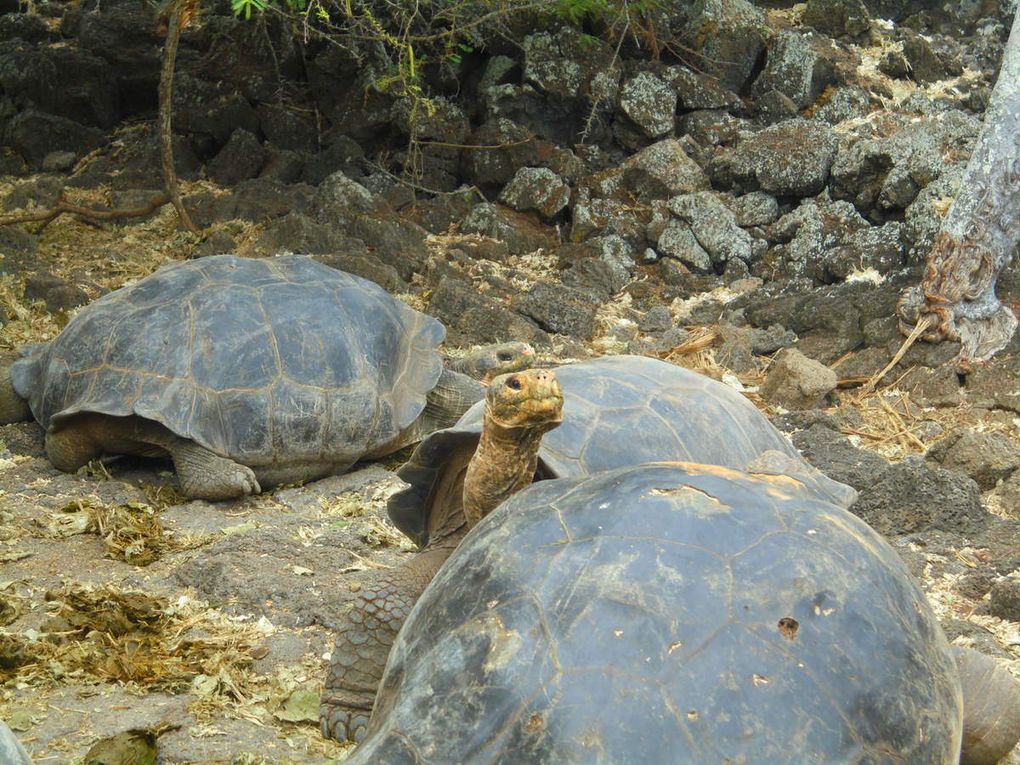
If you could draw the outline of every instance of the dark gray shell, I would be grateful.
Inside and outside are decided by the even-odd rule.
[[[842,764],[956,765],[961,741],[962,699],[954,658],[931,609],[894,550],[866,524],[787,477],[750,475],[711,466],[657,463],[577,478],[537,482],[502,505],[467,535],[413,608],[392,649],[364,743],[348,761],[349,765],[469,763],[722,765]]]
[[[660,360],[638,356],[610,356],[555,368],[564,396],[564,422],[544,436],[540,453],[541,475],[549,477],[580,476],[648,461],[677,460],[745,469],[774,453],[782,457],[782,470],[774,471],[761,464],[763,472],[796,472],[797,478],[812,485],[823,496],[845,507],[857,498],[853,489],[828,478],[807,464],[787,439],[743,395],[727,385],[690,370]],[[398,528],[421,546],[427,543],[429,496],[450,454],[461,446],[478,444],[484,415],[484,400],[470,408],[453,427],[435,432],[422,441],[398,474],[410,487],[392,496],[388,504],[389,516]]]
[[[80,411],[120,416],[137,415],[159,422],[178,434],[247,465],[323,459],[351,462],[393,439],[417,418],[442,371],[442,360],[436,349],[446,332],[440,323],[398,301],[372,282],[330,268],[302,255],[259,260],[223,255],[169,265],[140,281],[102,297],[76,315],[57,338],[11,366],[14,389],[29,401],[33,414],[44,427],[59,429],[63,421]]]

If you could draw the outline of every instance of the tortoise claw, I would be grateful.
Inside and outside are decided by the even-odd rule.
[[[364,739],[369,720],[370,712],[365,710],[341,705],[329,699],[324,699],[320,708],[320,728],[323,736],[342,742],[349,741],[359,743]]]

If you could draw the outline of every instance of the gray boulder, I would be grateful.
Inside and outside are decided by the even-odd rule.
[[[953,431],[929,449],[925,456],[927,460],[949,470],[960,472],[975,480],[982,490],[993,489],[999,481],[1009,478],[1020,466],[1020,447],[1004,434],[996,432],[982,432],[962,427]]]
[[[980,129],[980,124],[974,117],[958,111],[947,111],[922,120],[916,120],[907,115],[892,118],[884,127],[888,134],[885,138],[863,137],[846,141],[840,148],[831,168],[831,192],[834,198],[849,200],[864,214],[879,219],[891,212],[905,209],[913,202],[923,188],[943,174],[950,165],[945,160],[950,153],[967,156],[969,147]]]
[[[465,281],[451,277],[443,277],[435,288],[429,301],[429,313],[442,321],[448,328],[447,341],[456,344],[483,344],[513,340],[519,340],[547,346],[550,338],[534,322],[511,310],[498,300],[480,293]]]
[[[765,381],[761,386],[760,393],[769,402],[780,405],[788,409],[810,409],[823,405],[826,397],[837,387],[837,376],[834,371],[817,361],[806,356],[796,349],[788,348],[779,352],[773,361]]]
[[[792,441],[805,458],[814,466],[830,477],[861,491],[874,484],[890,464],[875,452],[856,447],[837,429],[821,423],[815,423],[793,434]]]
[[[677,219],[687,225],[700,246],[708,254],[713,265],[724,265],[731,260],[738,259],[746,263],[751,260],[752,248],[750,235],[737,225],[736,216],[713,192],[699,192],[672,198],[669,202],[669,209]]]
[[[659,138],[671,132],[674,128],[677,99],[676,91],[658,76],[649,72],[641,72],[624,82],[619,94],[619,105],[622,112],[650,138]]]
[[[815,195],[824,188],[837,153],[838,139],[830,126],[799,118],[795,118],[745,137],[732,149],[724,153],[713,162],[708,171],[717,184],[746,191],[762,190],[772,195],[805,197]]]
[[[210,178],[221,186],[232,186],[243,180],[255,177],[259,172],[265,160],[265,149],[253,134],[242,128],[238,128],[219,152],[207,165],[207,171]]]
[[[850,509],[879,532],[889,536],[918,532],[931,528],[945,531],[968,534],[977,533],[987,526],[991,516],[981,507],[979,487],[973,480],[960,474],[929,465],[921,457],[909,457],[886,469],[871,485],[863,487],[856,503]]]
[[[84,125],[64,117],[39,111],[32,107],[19,112],[7,123],[5,133],[5,142],[16,151],[31,165],[39,167],[44,159],[54,151],[68,151],[79,157],[107,143],[106,135],[98,128]]]
[[[808,0],[802,18],[802,23],[832,37],[847,35],[855,37],[868,31],[871,26],[871,15],[862,0]]]
[[[504,242],[511,254],[526,254],[542,248],[551,248],[554,242],[547,228],[538,224],[528,217],[500,205],[488,203],[482,203],[475,206],[461,224],[461,233],[478,234]]]
[[[784,29],[770,42],[766,65],[764,69],[754,82],[752,94],[759,99],[773,92],[780,93],[791,101],[796,112],[811,105],[832,79],[831,67],[819,56],[812,44],[811,36]]]
[[[679,219],[674,218],[669,220],[659,235],[656,244],[658,252],[663,255],[676,259],[685,265],[698,272],[707,273],[712,271],[712,259],[710,255],[701,245],[692,231],[689,224]]]
[[[120,100],[117,82],[109,65],[101,59],[75,47],[65,46],[39,46],[17,45],[14,49],[0,54],[0,89],[22,109],[34,106],[42,111],[88,125],[103,128],[111,128],[120,119]]]
[[[636,199],[646,203],[656,200],[663,200],[678,195],[708,189],[710,185],[707,177],[700,167],[688,154],[680,140],[669,138],[650,145],[632,155],[616,167],[584,178],[580,184],[589,196],[603,198],[612,198],[624,201]]]
[[[523,212],[534,211],[547,220],[552,220],[568,205],[570,197],[570,188],[564,180],[550,169],[537,167],[521,167],[500,193],[499,201],[515,210]]]
[[[739,93],[751,77],[760,58],[769,30],[765,13],[746,0],[696,0],[680,7],[681,22],[677,27],[681,41],[698,57],[698,66],[706,74],[717,78],[722,86]]]
[[[994,581],[990,589],[990,595],[988,610],[991,615],[1003,619],[1015,622],[1020,621],[1020,576],[1013,575],[1000,578]]]
[[[483,187],[504,185],[512,178],[519,167],[538,165],[538,153],[535,141],[529,140],[531,133],[527,128],[505,117],[494,117],[479,126],[470,139],[471,144],[488,147],[482,150],[466,148],[463,153],[463,164],[467,180]]]
[[[580,242],[596,235],[615,234],[635,243],[645,242],[645,225],[633,209],[633,205],[617,199],[594,197],[587,188],[580,188],[572,205],[571,225],[569,239],[574,242]]]
[[[516,303],[515,308],[550,333],[567,335],[580,339],[591,339],[595,333],[595,318],[599,305],[587,292],[557,284],[546,282],[538,282],[523,296]]]

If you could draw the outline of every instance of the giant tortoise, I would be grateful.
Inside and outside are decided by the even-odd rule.
[[[585,475],[601,470],[652,461],[677,459],[796,475],[821,495],[847,507],[856,493],[812,468],[751,402],[731,387],[700,374],[663,361],[639,356],[612,356],[555,368],[564,396],[562,423],[543,438],[535,463],[520,462],[526,480]],[[410,486],[389,499],[388,512],[395,525],[422,548],[410,562],[394,569],[366,572],[352,607],[339,624],[319,718],[326,737],[357,740],[363,733],[393,637],[421,591],[466,532],[465,476],[480,440],[494,429],[482,424],[500,392],[520,393],[491,387],[488,403],[479,402],[451,428],[435,432],[422,441],[398,474]],[[512,454],[475,461],[475,471],[518,462]],[[531,375],[515,374],[503,383],[532,383]],[[489,482],[498,495],[507,488],[498,480]],[[489,501],[486,510],[499,503]]]
[[[0,720],[0,765],[32,765],[32,762],[27,753],[10,729],[3,720]]]
[[[468,534],[419,599],[392,647],[366,736],[347,764],[434,765],[452,763],[770,765],[956,765],[960,754],[964,703],[978,698],[992,714],[973,727],[963,762],[994,763],[1020,736],[1020,697],[1010,676],[1000,688],[981,686],[981,672],[967,671],[974,652],[964,652],[961,672],[933,613],[896,552],[865,523],[792,478],[686,463],[657,463],[534,484],[507,501]]]
[[[220,500],[259,491],[261,487],[342,472],[359,459],[386,455],[457,419],[469,405],[483,396],[484,387],[464,374],[445,367],[437,348],[446,331],[438,321],[414,310],[365,279],[335,270],[304,256],[286,256],[260,260],[223,255],[169,265],[134,284],[112,292],[83,309],[52,342],[33,347],[7,371],[0,368],[0,423],[35,418],[46,430],[46,453],[55,467],[72,472],[103,452],[171,456],[185,495]],[[479,374],[516,369],[535,355],[525,343],[489,348],[479,357],[457,361],[467,371],[477,361]]]

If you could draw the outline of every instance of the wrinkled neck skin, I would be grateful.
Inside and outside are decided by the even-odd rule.
[[[470,528],[505,500],[531,483],[537,469],[539,450],[543,435],[559,423],[551,423],[523,428],[510,428],[499,425],[486,415],[478,447],[468,466],[464,483],[464,514]]]

